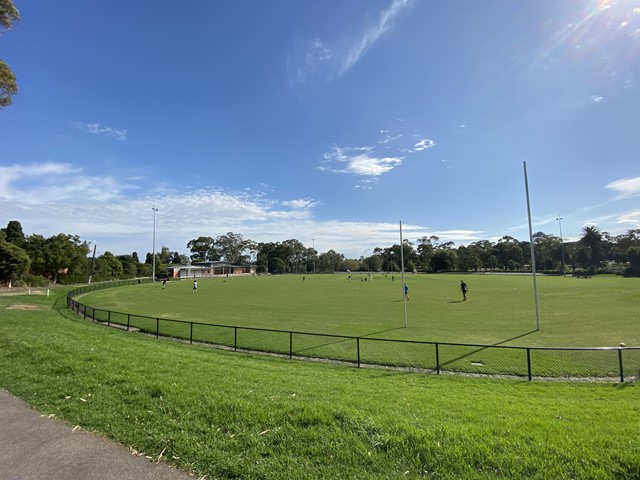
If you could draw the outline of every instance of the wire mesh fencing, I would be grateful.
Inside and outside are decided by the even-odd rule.
[[[87,319],[104,324],[166,338],[173,338],[194,343],[206,344],[236,350],[271,353],[290,357],[345,362],[356,365],[402,368],[437,373],[445,372],[484,375],[497,375],[531,379],[536,378],[606,379],[620,382],[640,378],[640,347],[572,348],[460,344],[321,334],[212,324],[146,316],[95,308],[81,303],[73,297],[103,288],[140,283],[139,281],[124,281],[110,284],[98,284],[71,291],[67,296],[67,307]]]

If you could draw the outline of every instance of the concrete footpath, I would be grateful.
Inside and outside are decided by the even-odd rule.
[[[4,390],[0,390],[0,479],[15,480],[156,480],[182,480],[195,478],[164,464],[153,462],[144,457],[136,457],[126,448],[98,436],[68,425],[58,419],[43,416],[23,401],[14,397]]]

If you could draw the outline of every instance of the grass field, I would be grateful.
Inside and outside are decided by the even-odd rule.
[[[540,330],[535,332],[536,322],[532,280],[530,276],[498,275],[407,275],[406,280],[410,290],[410,299],[407,303],[408,328],[404,328],[404,317],[400,276],[375,274],[372,281],[362,281],[365,275],[354,274],[351,282],[343,274],[297,276],[267,276],[201,279],[198,294],[192,294],[190,281],[170,281],[164,291],[159,283],[104,290],[84,296],[82,302],[98,308],[158,317],[215,324],[395,339],[496,345],[583,347],[618,346],[622,341],[628,346],[640,346],[640,278],[596,277],[589,279],[537,276]],[[470,286],[469,301],[462,303],[459,285],[461,278]]]
[[[163,341],[107,328],[81,319],[70,311],[51,308],[65,303],[53,297],[0,297],[0,387],[26,400],[40,411],[115,440],[152,458],[177,465],[208,479],[452,479],[640,479],[640,456],[637,427],[640,423],[639,385],[556,382],[535,382],[426,375],[389,370],[357,369],[221,351]],[[480,294],[474,279],[469,280],[472,295]],[[202,282],[200,295],[207,293],[209,282]],[[282,283],[285,291],[296,283]]]

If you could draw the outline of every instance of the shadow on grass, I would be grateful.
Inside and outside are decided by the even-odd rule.
[[[390,328],[385,330],[374,332],[360,336],[362,337],[360,338],[369,337],[373,335],[376,335],[396,330],[401,330],[405,328],[403,327],[393,327],[395,328]]]
[[[293,353],[299,353],[312,350],[323,347],[345,343],[352,341],[358,337],[352,337],[344,338],[340,337],[334,341],[330,341],[310,347],[297,350]],[[363,335],[358,338],[363,338],[372,336],[395,330],[403,329],[403,327],[396,327]]]
[[[465,354],[449,360],[440,364],[444,366],[454,363],[458,361],[469,357],[478,353],[496,346],[499,346],[517,339],[522,338],[529,335],[537,332],[539,330],[533,330],[516,336],[496,343],[478,348]]]

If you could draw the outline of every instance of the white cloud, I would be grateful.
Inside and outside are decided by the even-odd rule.
[[[118,130],[98,123],[84,123],[76,122],[72,124],[76,128],[87,133],[104,136],[112,137],[120,141],[125,141],[127,137],[127,130],[125,129]]]
[[[83,171],[69,164],[50,163],[0,167],[0,203],[1,221],[5,223],[13,219],[20,221],[26,234],[54,235],[61,232],[75,235],[96,245],[99,253],[110,251],[115,254],[138,252],[141,257],[152,248],[153,213],[151,208],[156,206],[156,247],[166,246],[175,252],[188,253],[186,246],[189,240],[203,235],[216,236],[232,231],[258,242],[270,241],[278,242],[294,238],[310,247],[312,238],[316,238],[315,245],[320,252],[333,249],[351,258],[371,255],[374,248],[388,246],[398,242],[398,225],[389,223],[317,221],[312,217],[319,201],[309,198],[279,199],[251,191],[233,192],[211,189],[187,191],[171,190],[145,185],[146,194],[140,195],[136,185],[109,176],[99,177],[83,175]],[[433,234],[427,228],[414,225],[403,225],[406,238],[412,241],[421,236]],[[464,233],[453,231],[438,234],[444,240],[464,237]],[[374,176],[363,178],[362,186],[371,185],[378,179]]]
[[[640,177],[636,177],[634,178],[626,178],[614,181],[606,185],[605,188],[608,188],[620,194],[614,198],[617,200],[632,197],[640,194]]]
[[[372,155],[372,147],[360,147],[354,148],[334,146],[331,151],[324,154],[324,163],[329,165],[320,167],[321,170],[328,171],[335,173],[342,173],[351,174],[359,176],[370,176],[377,177],[394,169],[402,163],[403,157],[379,157]]]
[[[423,139],[414,145],[414,151],[419,152],[429,148],[433,148],[436,144],[434,140],[428,139]]]
[[[391,4],[380,12],[379,17],[375,23],[358,34],[353,36],[345,43],[337,40],[327,41],[316,37],[312,40],[294,39],[293,51],[286,62],[291,86],[303,85],[314,79],[318,79],[322,82],[329,82],[342,76],[352,68],[360,59],[392,26],[394,19],[405,9],[410,6],[413,0],[393,0]]]
[[[636,229],[640,228],[640,210],[636,210],[638,211],[628,212],[620,215],[617,219],[618,223],[628,225],[631,229]]]
[[[108,176],[91,176],[83,174],[82,169],[63,163],[46,162],[41,164],[21,165],[16,165],[8,167],[0,167],[0,201],[14,202],[21,205],[39,205],[59,202],[81,198],[90,198],[96,201],[104,201],[116,198],[124,190],[139,188],[131,183],[114,179]]]

